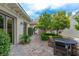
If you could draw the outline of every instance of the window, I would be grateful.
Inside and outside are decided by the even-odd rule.
[[[3,29],[4,27],[4,19],[0,14],[0,29]]]

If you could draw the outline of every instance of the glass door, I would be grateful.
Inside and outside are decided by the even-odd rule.
[[[4,17],[3,19],[2,15],[0,15],[0,29],[4,29]]]
[[[7,21],[7,32],[10,36],[11,40],[11,43],[14,43],[13,39],[14,37],[13,38],[14,34],[13,36],[14,30],[13,31],[14,27],[14,25],[13,27],[14,23],[12,18],[9,18]]]

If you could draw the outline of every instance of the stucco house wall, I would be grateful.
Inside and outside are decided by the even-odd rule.
[[[14,24],[14,29],[16,29],[16,30],[14,30],[16,33],[14,33],[15,36],[14,36],[14,44],[19,43],[19,38],[21,34],[23,33],[23,22],[26,22],[27,24],[29,24],[29,21],[27,20],[27,18],[24,18],[21,13],[21,15],[18,12],[15,12],[15,9],[14,8],[13,9],[9,7],[9,5],[7,5],[7,3],[6,4],[0,4],[0,10],[2,10],[16,17],[16,19],[15,19],[16,21],[14,22],[15,24]],[[16,3],[15,4],[16,4]],[[17,6],[17,5],[16,6]]]

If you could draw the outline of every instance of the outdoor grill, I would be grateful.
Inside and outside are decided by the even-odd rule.
[[[54,42],[54,55],[58,55],[67,56],[71,55],[69,56],[73,55],[76,55],[77,49],[76,51],[76,46],[77,42],[75,40],[67,38],[55,38],[53,44]]]

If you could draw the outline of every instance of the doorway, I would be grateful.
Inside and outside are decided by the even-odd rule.
[[[10,19],[7,19],[7,32],[9,35],[11,40],[10,41],[13,45],[14,41],[14,20],[12,18],[8,18]]]
[[[27,29],[27,23],[25,21],[24,23],[23,27],[24,25],[23,29],[23,33],[26,33]]]
[[[3,19],[2,15],[0,15],[0,29],[3,29],[4,27],[4,17]]]
[[[14,44],[18,43],[17,42],[17,18],[14,16],[10,14],[5,12],[6,11],[0,10],[0,29],[2,29],[7,33],[8,33],[11,39],[11,43]]]

